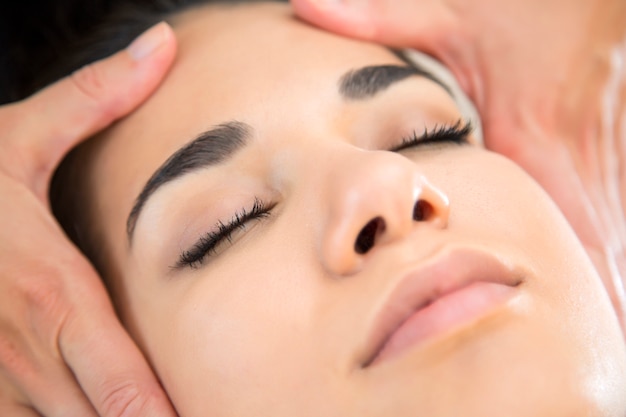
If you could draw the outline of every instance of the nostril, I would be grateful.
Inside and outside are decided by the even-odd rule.
[[[355,251],[359,254],[364,254],[371,250],[375,243],[377,236],[383,232],[385,227],[384,221],[381,217],[377,217],[366,224],[361,230],[355,242]]]
[[[413,214],[413,221],[421,221],[428,220],[432,215],[434,210],[432,205],[426,201],[421,199],[416,202],[414,207]]]

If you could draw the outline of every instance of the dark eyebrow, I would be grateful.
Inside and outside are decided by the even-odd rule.
[[[218,125],[218,126],[199,135],[193,140],[175,152],[156,170],[143,188],[136,200],[127,220],[127,233],[129,242],[132,241],[132,237],[137,220],[142,209],[151,195],[163,185],[191,172],[221,163],[230,158],[250,141],[253,129],[247,124],[235,121]]]
[[[247,124],[237,121],[231,121],[220,125],[208,131],[204,132],[170,156],[153,174],[137,197],[127,220],[127,235],[130,243],[139,216],[148,199],[159,188],[165,184],[193,171],[218,164],[227,160],[248,143],[253,131],[252,127]],[[450,92],[446,85],[427,71],[412,64],[408,65],[381,65],[369,66],[349,71],[339,79],[339,92],[347,100],[361,100],[370,98],[394,84],[412,76],[420,76],[430,79],[443,87],[446,91]]]
[[[409,66],[393,65],[378,65],[376,66],[369,66],[347,72],[339,79],[339,92],[345,99],[352,100],[360,100],[367,99],[388,88],[393,84],[412,76],[421,76],[429,79],[440,85],[450,93],[449,88],[441,81],[425,70],[417,67],[413,65]]]

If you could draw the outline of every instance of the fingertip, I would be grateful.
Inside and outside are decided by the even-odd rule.
[[[369,8],[364,2],[344,0],[290,0],[296,15],[300,18],[312,24],[333,32],[343,35],[364,39],[371,39],[374,35],[373,27],[369,22],[368,14]]]
[[[127,51],[134,61],[141,61],[148,58],[152,55],[157,54],[162,47],[166,47],[174,38],[171,27],[165,22],[160,22],[147,30],[138,37],[127,47]]]
[[[291,4],[296,14],[303,19],[313,22],[317,20],[321,16],[332,13],[341,4],[337,1],[333,0],[291,0]]]
[[[125,52],[131,61],[135,63],[135,69],[133,79],[134,83],[128,87],[139,89],[138,93],[142,98],[152,93],[154,89],[163,79],[174,62],[177,50],[177,44],[175,35],[170,25],[165,22],[160,22],[146,31],[136,39],[127,47]]]
[[[153,93],[164,78],[174,61],[177,49],[176,37],[171,27],[162,21],[143,33],[124,50],[86,66],[41,90],[32,96],[4,110],[3,116],[9,117],[8,112],[26,115],[37,115],[38,123],[23,123],[16,127],[12,135],[18,143],[15,147],[23,149],[30,159],[24,169],[33,183],[47,184],[50,172],[71,147],[111,124],[115,120],[128,114],[140,105]]]
[[[131,112],[149,97],[163,80],[174,61],[177,49],[176,37],[170,25],[165,22],[160,22],[148,29],[140,35],[124,50],[78,70],[70,78],[79,93],[76,102],[91,103],[93,105],[82,107],[91,115],[83,118],[88,123],[74,137],[87,137],[119,118]]]
[[[177,44],[175,35],[170,25],[166,22],[162,21],[147,30],[133,41],[126,49],[125,52],[130,59],[134,74],[131,87],[135,86],[140,88],[144,94],[151,92],[154,87],[161,81],[173,63],[177,49]]]

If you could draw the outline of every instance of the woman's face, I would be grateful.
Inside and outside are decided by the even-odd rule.
[[[461,116],[452,98],[434,81],[402,68],[405,64],[384,48],[335,37],[294,21],[285,5],[267,4],[203,8],[180,16],[175,23],[181,50],[174,70],[160,89],[143,107],[91,144],[89,182],[94,192],[92,211],[108,265],[108,278],[124,322],[148,356],[181,416],[571,416],[622,415],[626,410],[626,349],[608,299],[581,247],[555,206],[529,177],[509,161],[474,145],[454,143],[463,138],[462,125],[453,128]],[[396,149],[415,134],[418,138],[428,130],[430,143]],[[157,169],[161,176],[135,201]],[[180,148],[201,136],[191,147]]]

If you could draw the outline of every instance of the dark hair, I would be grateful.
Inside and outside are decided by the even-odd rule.
[[[40,9],[38,14],[30,16],[23,28],[16,31],[6,31],[4,37],[17,39],[17,32],[26,32],[10,49],[6,59],[0,62],[0,103],[22,99],[51,83],[71,73],[88,64],[111,55],[127,46],[130,42],[147,29],[160,21],[168,19],[190,7],[209,4],[230,4],[260,2],[269,0],[51,0],[43,0],[49,7]],[[49,194],[52,211],[68,236],[89,259],[103,276],[109,275],[105,246],[96,225],[92,196],[88,187],[90,147],[95,145],[88,140],[70,152],[58,168],[52,180]],[[45,22],[40,11],[55,9],[56,18]],[[14,17],[19,15],[17,6],[12,12]],[[0,31],[0,47],[4,35]],[[28,33],[28,27],[34,30]]]
[[[26,2],[9,2],[9,10],[4,13],[4,29],[0,34],[0,46],[4,50],[0,57],[0,104],[25,98],[50,83],[57,80],[90,63],[108,56],[122,49],[146,29],[162,20],[191,6],[213,3],[244,3],[256,0],[69,0],[44,0],[39,3],[35,0],[26,0]]]
[[[41,68],[49,68],[52,63],[67,52],[67,48],[75,39],[79,39],[105,15],[110,11],[114,0],[23,0],[21,1],[5,1],[0,3],[0,63],[0,104],[18,100],[27,96],[34,91],[33,84],[35,79],[41,76]]]

